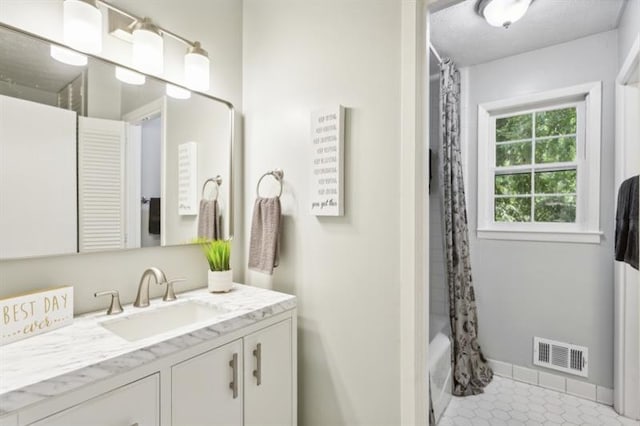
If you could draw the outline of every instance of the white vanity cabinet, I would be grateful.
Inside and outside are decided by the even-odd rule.
[[[251,334],[244,338],[244,356],[245,412],[244,425],[249,426],[281,426],[294,425],[292,408],[293,394],[292,358],[291,321],[287,320]]]
[[[160,426],[159,388],[159,374],[152,375],[117,389],[111,391],[41,420],[31,424],[35,426],[110,426],[114,425],[131,426]]]
[[[292,426],[293,419],[292,328],[291,320],[287,319],[255,332],[235,341],[183,362],[172,367],[171,404],[173,426],[187,425],[194,426],[228,426],[255,425]]]
[[[154,350],[165,355],[126,369],[127,361],[114,361],[120,373],[103,379],[98,379],[75,390],[47,398],[16,411],[6,411],[0,418],[0,426],[169,426],[297,426],[297,365],[296,310],[294,308],[249,322],[244,326],[228,332],[210,333],[210,338],[193,338],[198,341],[185,345],[191,339],[185,336],[177,337],[182,349],[174,351],[175,346],[169,340]],[[132,360],[150,357],[148,353],[137,353]],[[194,336],[202,336],[195,331]]]
[[[210,351],[172,367],[171,401],[172,425],[211,426],[241,426],[243,422],[243,391],[241,371],[243,349],[242,338]]]

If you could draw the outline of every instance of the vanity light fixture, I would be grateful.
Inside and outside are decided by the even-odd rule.
[[[167,95],[173,98],[183,100],[189,99],[191,96],[191,92],[188,90],[174,85],[167,82],[166,87],[166,95]]]
[[[133,85],[141,85],[145,84],[146,80],[145,75],[136,72],[122,67],[116,66],[115,69],[115,75],[118,80],[125,83]]]
[[[210,63],[207,51],[204,50],[199,42],[195,41],[187,50],[184,59],[184,69],[186,85],[195,90],[204,91],[208,90],[210,85]]]
[[[133,52],[132,61],[134,67],[146,73],[158,75],[162,74],[164,61],[163,54],[164,44],[161,32],[157,26],[153,24],[149,18],[145,18],[135,24],[132,33]]]
[[[102,15],[98,7],[96,0],[64,0],[63,7],[63,37],[64,43],[75,49],[92,54],[99,54],[102,49]]]
[[[524,16],[533,0],[479,0],[476,10],[479,15],[483,17],[491,26],[509,28],[511,24],[512,24],[520,19]]]
[[[102,15],[100,7],[107,10],[108,33],[132,43],[132,63],[133,67],[145,73],[156,75],[162,75],[164,68],[164,35],[168,36],[182,43],[187,46],[187,51],[184,57],[184,79],[186,86],[194,90],[205,91],[210,88],[210,61],[207,52],[198,41],[193,42],[177,34],[167,30],[155,24],[147,17],[141,18],[126,11],[104,0],[64,0],[64,43],[77,50],[93,54],[99,54],[102,48]],[[120,75],[127,74],[122,71],[117,71]],[[141,81],[138,76],[134,81]]]
[[[50,56],[54,59],[58,61],[69,65],[76,66],[86,66],[88,62],[87,56],[69,49],[56,45],[51,44],[50,49]]]

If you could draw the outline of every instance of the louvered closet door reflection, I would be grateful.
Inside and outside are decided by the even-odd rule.
[[[125,189],[124,185],[125,123],[120,121],[82,117],[79,117],[78,138],[78,181],[79,221],[79,252],[86,252],[125,248]]]

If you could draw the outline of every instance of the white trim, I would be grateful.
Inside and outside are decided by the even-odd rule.
[[[477,224],[478,238],[520,240],[599,243],[602,233],[599,228],[601,115],[602,82],[599,81],[486,103],[478,105],[478,220]],[[495,131],[495,118],[501,114],[516,111],[529,114],[553,103],[553,109],[574,104],[578,110],[578,121],[584,120],[585,124],[578,122],[576,131],[585,133],[576,135],[577,152],[579,157],[576,161],[565,165],[577,164],[578,174],[578,200],[576,224],[519,223],[507,224],[494,222],[493,199],[494,190],[493,174],[498,170],[503,171],[515,168],[495,168],[495,151],[492,142]],[[555,165],[532,165],[525,167],[527,171],[540,167],[544,168]]]
[[[617,76],[616,80],[616,84],[621,85],[625,85],[634,77],[632,73],[638,66],[640,62],[640,33],[636,38],[625,59]],[[636,78],[639,76],[635,76]]]
[[[488,359],[490,365],[494,371],[495,375],[530,384],[536,386],[553,390],[562,393],[568,394],[605,405],[612,406],[612,400],[613,390],[606,387],[552,373],[534,368],[526,367],[492,359]]]
[[[640,321],[640,292],[633,278],[627,274],[639,275],[630,266],[617,262],[614,266],[614,387],[613,395],[614,407],[618,413],[633,418],[640,419],[640,406],[635,402],[640,400],[640,354],[640,339],[638,339],[638,325]],[[615,137],[614,194],[618,192],[619,184],[633,172],[625,169],[625,159],[628,154],[625,148],[625,121],[626,115],[625,86],[634,76],[633,74],[640,61],[640,35],[638,35],[628,53],[616,79]],[[612,207],[615,213],[615,202]]]
[[[603,233],[599,231],[593,232],[579,232],[557,231],[550,232],[532,231],[519,231],[491,229],[478,229],[477,236],[480,239],[505,240],[530,241],[564,242],[573,243],[580,243],[599,244]]]
[[[125,225],[126,239],[125,244],[126,248],[141,248],[141,212],[142,208],[141,201],[141,145],[142,137],[141,126],[125,122],[125,133],[126,141],[125,176],[126,218]]]
[[[429,298],[428,285],[428,262],[424,262],[428,241],[428,181],[425,177],[428,171],[426,149],[428,145],[422,129],[428,130],[428,121],[422,118],[428,115],[428,87],[428,48],[425,0],[401,1],[401,71],[400,136],[401,144],[400,171],[400,330],[400,424],[405,425],[428,425],[428,338],[428,320]]]

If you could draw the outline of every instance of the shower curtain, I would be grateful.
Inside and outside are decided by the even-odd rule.
[[[471,271],[467,220],[460,141],[460,82],[459,73],[454,64],[448,59],[441,64],[440,77],[440,97],[441,157],[440,178],[443,200],[444,245],[449,293],[449,312],[453,344],[452,352],[453,364],[453,395],[464,396],[482,393],[485,386],[492,380],[493,374],[480,348],[477,337],[478,332],[477,313]]]

